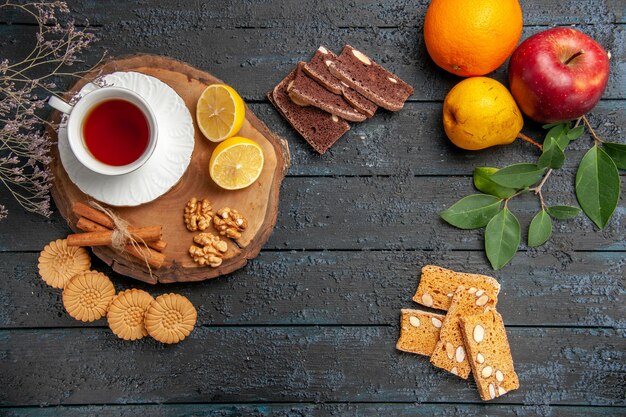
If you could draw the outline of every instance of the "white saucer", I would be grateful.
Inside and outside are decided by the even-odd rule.
[[[170,87],[156,78],[135,72],[116,72],[103,77],[107,85],[113,85],[127,88],[141,95],[149,104],[156,116],[159,135],[157,145],[151,158],[142,166],[133,172],[117,176],[101,175],[90,170],[80,163],[69,148],[65,123],[61,124],[58,134],[58,148],[61,161],[70,179],[81,191],[99,201],[114,206],[137,206],[151,201],[164,194],[174,186],[185,172],[190,162],[194,146],[194,128],[192,118],[182,98]],[[83,95],[97,88],[92,84],[86,84],[77,95]]]

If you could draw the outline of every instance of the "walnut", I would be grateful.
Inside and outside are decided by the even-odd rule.
[[[223,241],[217,236],[211,233],[201,233],[194,237],[194,242],[202,247],[191,245],[188,252],[195,262],[202,266],[209,264],[212,267],[217,267],[221,265],[223,255],[227,250],[227,243]]]
[[[190,231],[198,231],[196,230],[204,231],[210,226],[213,215],[212,206],[209,200],[205,198],[200,203],[195,197],[190,200],[187,203],[184,210],[184,219],[186,227]]]
[[[207,246],[211,245],[221,252],[226,252],[227,248],[227,243],[212,233],[200,233],[193,238],[193,239],[196,244],[203,246]]]
[[[226,207],[219,210],[213,219],[213,225],[220,235],[235,239],[241,237],[241,232],[248,227],[247,221],[237,210]]]

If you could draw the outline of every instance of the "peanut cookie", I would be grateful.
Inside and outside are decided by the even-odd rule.
[[[137,289],[130,289],[119,293],[110,304],[107,315],[108,323],[111,330],[115,334],[120,338],[126,340],[135,340],[140,339],[148,334],[144,324],[146,311],[154,299],[150,294],[145,291]]]
[[[181,341],[190,334],[195,325],[197,317],[197,313],[192,303],[185,297],[181,295],[171,293],[161,295],[154,300],[148,308],[145,318],[145,324],[148,334],[157,340],[163,343],[177,343]]]
[[[84,271],[74,275],[64,288],[62,296],[63,304],[69,315],[78,320],[86,322],[91,322],[99,319],[105,316],[109,306],[115,295],[115,289],[112,283],[108,277],[102,273],[95,271]]]
[[[68,247],[66,239],[59,239],[49,243],[40,253],[38,264],[39,273],[42,279],[49,285],[55,288],[64,288],[65,286],[74,275],[80,272],[89,270],[91,264],[90,257],[86,249],[79,247]]]

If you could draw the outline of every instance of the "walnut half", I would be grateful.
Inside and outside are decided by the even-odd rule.
[[[217,236],[211,233],[201,233],[194,237],[194,242],[202,247],[191,245],[188,252],[195,262],[202,266],[209,265],[212,267],[219,267],[222,263],[223,254],[227,251],[227,243],[223,241]]]
[[[234,239],[241,238],[241,232],[247,228],[248,226],[247,220],[235,209],[226,207],[219,210],[213,218],[213,225],[220,235]]]
[[[196,230],[204,231],[210,226],[213,215],[211,202],[206,198],[199,202],[195,197],[190,200],[187,203],[184,210],[184,219],[186,227],[190,231],[198,231]]]

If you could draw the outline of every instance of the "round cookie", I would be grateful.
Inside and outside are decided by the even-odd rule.
[[[153,338],[163,343],[178,343],[191,333],[195,325],[197,317],[197,313],[192,303],[185,297],[181,295],[172,293],[161,295],[154,300],[146,312],[145,321],[145,325],[148,332]]]
[[[55,288],[64,288],[65,286],[74,275],[80,272],[89,270],[91,263],[90,257],[86,249],[81,247],[68,247],[66,239],[59,239],[48,243],[40,253],[38,260],[38,267],[41,278],[49,285]]]
[[[148,292],[137,289],[130,289],[119,293],[113,300],[108,308],[107,317],[109,326],[113,333],[123,340],[136,340],[148,335],[145,325],[145,314],[148,308],[154,299]]]
[[[102,273],[95,271],[85,271],[77,274],[68,282],[63,291],[62,297],[64,306],[69,315],[78,320],[86,322],[91,322],[99,319],[106,315],[108,307],[115,296],[115,289],[112,283],[108,277]]]

